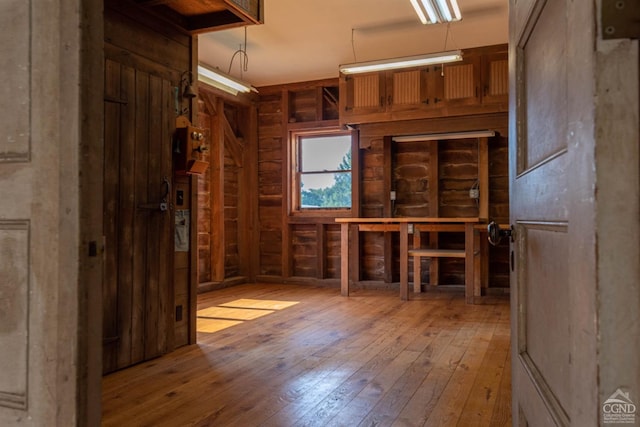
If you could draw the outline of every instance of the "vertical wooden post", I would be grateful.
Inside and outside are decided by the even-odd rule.
[[[216,104],[215,121],[216,125],[211,130],[211,175],[210,191],[211,207],[211,277],[212,281],[222,282],[225,277],[224,263],[225,259],[224,203],[224,119],[224,99],[218,98]]]
[[[413,257],[413,283],[414,293],[421,293],[421,257]],[[414,225],[413,236],[413,248],[418,250],[421,246],[420,232],[418,229],[417,225]]]
[[[248,254],[248,261],[244,262],[245,273],[248,277],[249,281],[255,281],[256,277],[259,273],[259,255],[260,241],[258,207],[258,195],[256,190],[259,186],[258,173],[249,165],[258,165],[258,114],[257,107],[253,104],[247,108],[248,112],[249,131],[243,155],[245,159],[242,173],[244,178],[243,184],[240,189],[242,196],[241,202],[245,204],[243,219],[243,223],[246,224],[243,235],[244,247],[243,253]]]
[[[432,141],[429,145],[429,175],[428,179],[429,191],[429,216],[434,217],[439,217],[439,158],[438,141]],[[439,278],[439,262],[438,258],[432,257],[429,262],[429,286],[434,286],[438,284]],[[429,248],[438,248],[438,240],[439,236],[437,232],[431,232],[429,235]],[[420,257],[417,262],[422,262]]]
[[[383,140],[383,169],[384,173],[383,180],[383,217],[393,217],[394,215],[390,198],[390,193],[392,189],[393,171],[393,163],[392,159],[393,153],[391,137],[387,136]],[[389,232],[383,232],[384,268],[384,282],[389,283],[393,282],[393,233]]]
[[[473,277],[474,281],[473,286],[473,294],[474,298],[481,296],[481,289],[484,271],[483,264],[484,260],[488,258],[486,253],[483,253],[481,248],[482,244],[480,240],[480,230],[474,227],[473,230]]]
[[[406,301],[408,298],[408,223],[402,222],[400,225],[400,296],[401,300]]]
[[[281,96],[282,121],[281,123],[282,153],[282,164],[281,169],[286,172],[282,174],[282,200],[281,204],[282,222],[281,220],[282,246],[281,250],[282,256],[281,263],[282,277],[286,278],[290,277],[292,268],[291,263],[291,242],[289,218],[290,204],[293,197],[292,191],[296,191],[291,186],[292,181],[291,158],[291,144],[295,142],[289,140],[290,134],[287,126],[290,115],[290,92],[283,88]]]
[[[488,137],[482,137],[478,139],[478,168],[479,198],[479,211],[478,215],[480,219],[487,220],[489,216],[489,172]]]
[[[349,223],[340,223],[341,235],[341,296],[349,296],[349,227]]]
[[[326,251],[325,232],[325,224],[319,222],[316,226],[316,279],[324,279],[326,267],[325,266]]]
[[[474,228],[474,223],[469,222],[465,224],[465,295],[466,303],[471,304],[474,302]]]

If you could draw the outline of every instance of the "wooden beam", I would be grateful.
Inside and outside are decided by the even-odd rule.
[[[414,271],[413,279],[413,283],[414,293],[421,293],[421,257],[413,257],[413,273]],[[420,231],[414,227],[413,240],[413,249],[421,249],[421,240]]]
[[[287,278],[291,276],[291,237],[289,221],[289,214],[290,204],[293,197],[291,182],[293,182],[293,174],[289,157],[291,148],[289,138],[289,133],[286,124],[290,113],[289,98],[289,91],[284,88],[281,92],[280,108],[282,112],[280,125],[281,129],[280,137],[282,141],[281,150],[282,190],[281,215],[282,219],[281,223],[282,245],[281,250],[282,254],[281,265],[283,278]]]
[[[218,99],[216,109],[217,113],[214,117],[211,129],[211,163],[210,167],[211,173],[210,191],[211,209],[211,281],[224,281],[225,273],[224,267],[225,253],[224,206],[224,123],[226,120],[223,113],[224,109],[223,100]]]
[[[439,217],[439,148],[438,141],[433,141],[429,143],[429,215],[432,217]],[[429,267],[429,286],[437,285],[439,281],[439,260],[431,257]],[[429,234],[429,248],[437,248],[439,243],[439,235],[436,231]]]
[[[358,227],[359,231],[370,232],[385,232],[385,234],[392,234],[389,232],[398,232],[400,227],[399,228],[399,224],[359,224]]]
[[[401,223],[400,226],[400,296],[401,300],[406,301],[408,298],[408,223]]]
[[[478,166],[479,198],[479,210],[478,217],[484,220],[487,220],[489,216],[489,165],[488,142],[488,137],[482,137],[478,139]]]
[[[225,143],[228,142],[225,146],[229,151],[234,163],[237,167],[242,167],[243,163],[242,158],[243,157],[244,145],[241,140],[237,138],[228,120],[224,114],[220,114],[222,115],[223,132],[224,134]]]
[[[341,234],[341,253],[341,296],[349,296],[349,253],[350,255],[349,246],[349,232],[350,224],[346,223],[340,224]]]
[[[248,221],[246,229],[249,245],[247,249],[249,253],[249,267],[248,276],[250,281],[255,281],[256,277],[259,273],[260,263],[260,244],[259,219],[258,198],[256,193],[259,186],[259,177],[257,172],[251,167],[245,167],[243,173],[246,185],[243,199],[247,213]],[[248,133],[249,139],[246,145],[246,150],[247,156],[246,165],[258,165],[259,152],[258,147],[258,113],[256,103],[248,107],[248,115],[249,129]]]
[[[196,344],[197,338],[197,295],[199,283],[198,268],[199,259],[198,248],[198,228],[197,213],[199,209],[199,203],[197,194],[198,190],[198,178],[191,178],[189,182],[191,218],[190,219],[190,250],[188,286],[189,299],[188,302],[188,340],[189,344]],[[198,62],[198,37],[190,36],[190,70],[197,70]],[[198,101],[194,98],[190,103],[190,109],[192,122],[198,117],[199,109]]]
[[[393,206],[389,196],[392,189],[393,176],[393,144],[390,136],[383,137],[383,192],[382,196],[383,212],[383,217],[394,217]],[[393,282],[393,234],[389,232],[385,232],[383,237],[384,241],[383,245],[384,257],[384,282],[389,283]]]
[[[316,226],[316,267],[317,271],[316,276],[319,279],[324,279],[326,267],[325,266],[326,253],[325,228],[324,224],[318,223]]]

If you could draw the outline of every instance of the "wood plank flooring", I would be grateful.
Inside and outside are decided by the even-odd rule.
[[[402,302],[395,291],[355,291],[349,298],[340,296],[339,290],[291,285],[249,284],[211,292],[198,296],[199,328],[197,345],[182,348],[166,356],[105,376],[103,382],[103,426],[271,426],[511,426],[509,308],[507,299],[493,299],[482,305],[466,305],[462,294],[445,292],[420,294],[410,301]]]

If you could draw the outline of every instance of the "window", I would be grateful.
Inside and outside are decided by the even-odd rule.
[[[311,133],[298,133],[293,135],[294,153],[292,157],[294,162],[293,203],[294,210],[300,211],[326,209],[351,209],[352,167],[351,159],[352,137],[350,132],[335,132]]]

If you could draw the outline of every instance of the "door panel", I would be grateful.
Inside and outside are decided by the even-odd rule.
[[[84,142],[80,135],[95,137],[88,128],[102,123],[92,111],[80,110],[86,82],[81,76],[92,45],[84,32],[90,23],[80,26],[79,2],[70,1],[42,2],[27,0],[2,0],[0,6],[0,66],[3,82],[0,92],[0,200],[0,426],[88,425],[97,418],[85,412],[87,405],[96,408],[86,390],[96,385],[94,372],[87,364],[87,358],[96,361],[86,353],[93,330],[81,302],[95,296],[83,279],[94,276],[86,273],[100,265],[89,260],[97,250],[97,245],[84,244],[95,239],[95,234],[81,234],[90,229],[86,219],[96,212],[82,205],[80,193],[90,186],[82,164],[81,148],[92,146],[97,138]],[[96,16],[98,11],[93,5],[83,3],[84,16]],[[100,24],[91,29],[93,35],[100,35]],[[99,205],[99,194],[93,201]]]
[[[566,43],[565,39],[566,23],[566,9],[563,1],[550,2],[544,7],[536,20],[529,36],[519,44],[520,58],[522,62],[522,94],[524,102],[520,112],[523,118],[522,142],[525,152],[519,156],[519,174],[544,161],[551,159],[553,155],[566,149],[567,119]]]
[[[172,348],[173,328],[172,232],[173,226],[172,210],[160,210],[160,202],[165,198],[170,202],[172,169],[171,156],[171,137],[173,130],[172,87],[171,82],[107,59],[105,66],[105,162],[104,185],[105,202],[104,231],[106,243],[103,294],[104,303],[103,320],[103,372],[110,372],[160,355]]]
[[[516,321],[519,325],[519,332],[515,337],[518,347],[520,363],[529,376],[528,380],[538,389],[546,406],[553,407],[560,419],[566,419],[569,407],[570,387],[570,344],[568,279],[566,259],[558,255],[568,251],[567,236],[567,223],[561,222],[524,221],[520,220],[518,224],[517,243],[520,249],[520,257],[518,287],[518,302],[521,308]],[[523,406],[533,399],[529,398]]]
[[[562,1],[541,1],[518,5],[512,13],[512,21],[525,8],[528,13],[523,21],[518,22],[511,35],[516,69],[511,71],[511,85],[517,99],[511,105],[511,219],[516,229],[513,247],[516,256],[515,271],[512,275],[513,405],[513,419],[530,426],[568,425],[571,421],[571,341],[570,314],[573,288],[569,286],[569,271],[568,264],[570,215],[567,209],[567,175],[571,167],[568,157],[567,143],[568,111],[567,103],[568,83],[566,56],[566,3]]]

